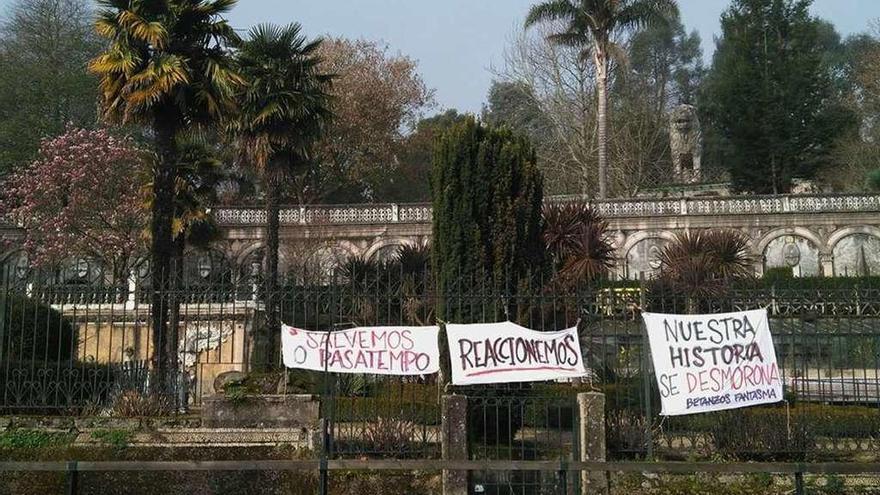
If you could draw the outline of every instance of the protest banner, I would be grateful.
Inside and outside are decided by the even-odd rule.
[[[503,323],[461,325],[449,324],[446,329],[449,346],[453,385],[460,385],[525,382],[581,377],[586,375],[576,328],[555,332],[539,332],[530,330],[510,322]]]
[[[673,416],[732,409],[783,401],[781,380],[766,310],[710,315],[674,315],[643,313],[650,344],[656,378],[662,402],[662,415]]]
[[[341,373],[355,373],[389,375],[423,375],[436,373],[440,370],[438,340],[439,328],[435,326],[427,327],[389,327],[359,328],[330,332],[313,332],[282,325],[282,344],[284,365],[293,368]]]

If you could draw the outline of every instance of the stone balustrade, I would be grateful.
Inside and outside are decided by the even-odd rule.
[[[590,203],[606,218],[628,218],[672,216],[766,215],[771,214],[800,214],[846,212],[880,212],[880,194],[850,194],[838,195],[760,196],[668,199],[640,199],[597,201]],[[291,208],[282,208],[280,216],[281,225],[360,225],[383,224],[426,224],[431,222],[432,210],[430,203],[417,204],[378,204],[307,206]],[[216,207],[212,212],[215,219],[222,226],[257,226],[266,224],[265,212],[260,206]],[[558,199],[555,201],[569,201],[569,199]]]

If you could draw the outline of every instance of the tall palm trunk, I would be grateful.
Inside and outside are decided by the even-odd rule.
[[[264,253],[264,285],[265,325],[262,331],[261,342],[263,349],[256,364],[265,369],[273,367],[278,361],[278,356],[280,340],[280,325],[278,287],[279,233],[280,221],[279,216],[281,189],[280,179],[270,172],[267,176],[266,183],[266,199],[265,203],[267,220],[265,233],[266,245]]]
[[[184,272],[185,268],[184,257],[186,242],[186,237],[181,234],[176,237],[173,242],[173,256],[171,266],[171,275],[169,283],[170,291],[166,300],[169,316],[169,323],[165,347],[166,355],[168,359],[167,374],[169,384],[173,387],[170,391],[174,391],[178,399],[182,399],[180,376],[178,368],[179,364],[180,320],[180,308],[182,292],[184,288]],[[178,406],[183,407],[185,403],[178,403]]]
[[[597,109],[597,130],[599,191],[598,195],[600,199],[606,199],[608,196],[608,185],[607,181],[608,165],[608,90],[607,58],[606,55],[602,49],[596,49],[595,61],[597,72],[597,96],[598,100]]]
[[[153,172],[153,190],[154,198],[152,206],[151,231],[151,291],[152,366],[157,375],[157,386],[164,387],[176,366],[177,342],[168,337],[169,294],[171,273],[171,262],[174,255],[174,245],[172,231],[172,223],[174,211],[174,188],[177,159],[175,139],[178,122],[175,118],[157,114],[154,124],[156,149],[158,156]]]

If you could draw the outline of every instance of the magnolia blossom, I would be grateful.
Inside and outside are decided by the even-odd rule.
[[[148,220],[143,191],[149,179],[149,168],[145,153],[137,149],[129,139],[113,137],[107,130],[90,130],[69,128],[61,136],[43,141],[36,161],[7,177],[2,206],[4,212],[21,224],[25,232],[24,245],[32,264],[36,266],[54,264],[77,258],[100,260],[117,278],[124,276],[143,244],[142,232]]]

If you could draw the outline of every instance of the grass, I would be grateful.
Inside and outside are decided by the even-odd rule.
[[[14,429],[0,433],[0,448],[5,449],[40,449],[53,447],[66,446],[72,443],[75,439],[75,435],[70,433],[23,429]]]

